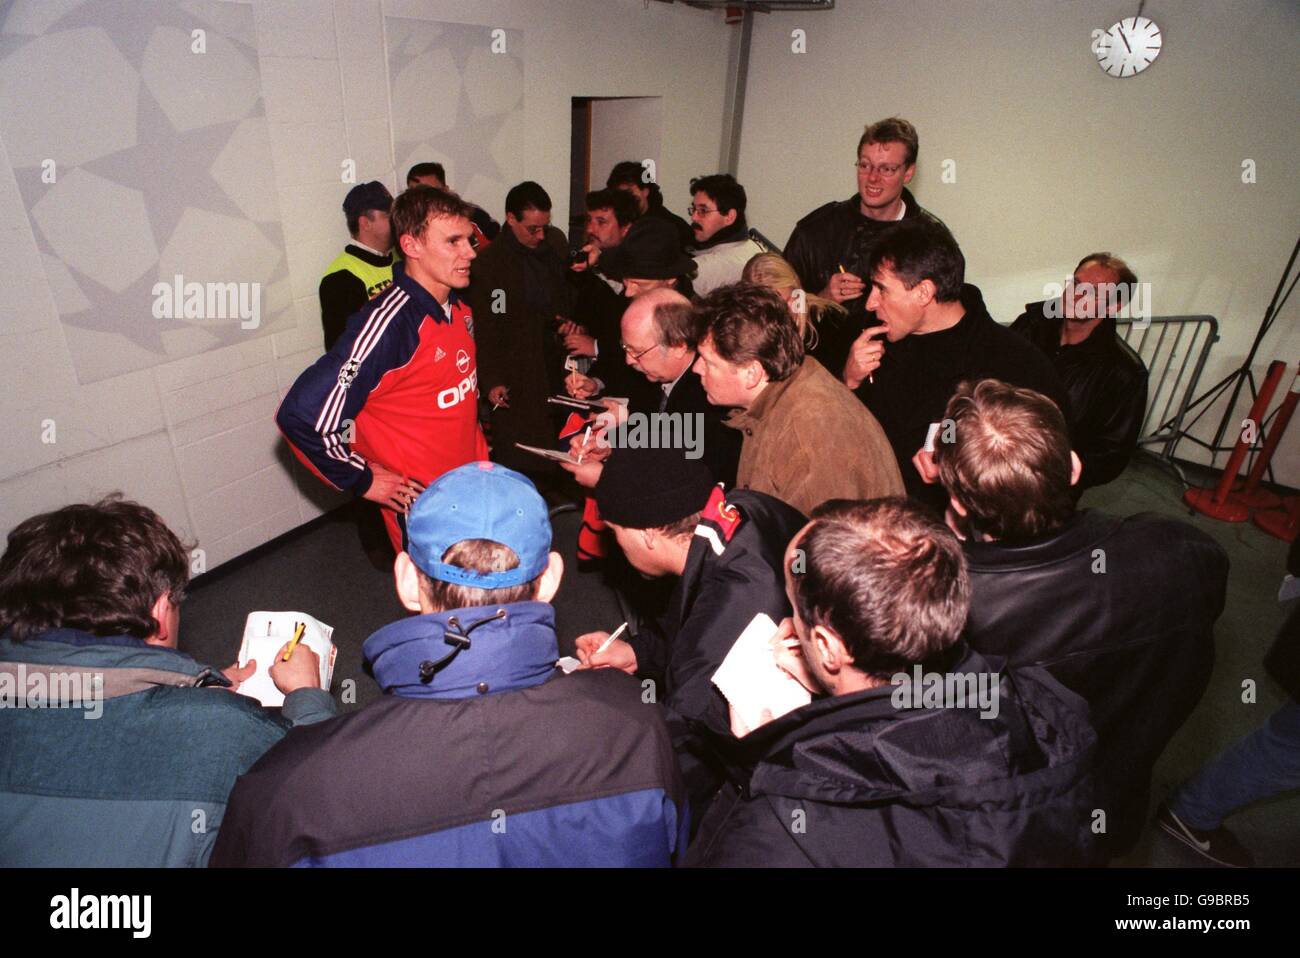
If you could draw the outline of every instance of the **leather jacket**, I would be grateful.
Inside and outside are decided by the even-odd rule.
[[[1213,626],[1225,605],[1228,557],[1209,535],[1182,521],[1150,512],[1122,518],[1084,509],[1054,533],[1021,544],[966,541],[972,592],[966,637],[973,650],[1006,657],[1013,667],[1040,665],[1089,702],[1098,738],[1097,762],[1101,804],[1107,815],[1104,845],[1110,854],[1123,854],[1136,842],[1145,821],[1152,769],[1170,739],[1194,709],[1208,683],[1214,660]]]
[[[1136,352],[1118,336],[1114,318],[1105,318],[1081,344],[1063,346],[1059,343],[1062,318],[1046,316],[1046,308],[1052,301],[1026,304],[1026,310],[1010,328],[1031,341],[1051,360],[1065,389],[1068,401],[1066,416],[1072,443],[1084,466],[1076,491],[1112,481],[1125,469],[1137,445],[1147,405],[1147,369]]]

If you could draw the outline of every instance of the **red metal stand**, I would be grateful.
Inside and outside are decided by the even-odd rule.
[[[1270,364],[1266,378],[1258,395],[1248,414],[1248,422],[1253,425],[1251,442],[1247,442],[1245,434],[1239,437],[1230,456],[1219,483],[1212,489],[1188,489],[1184,495],[1184,500],[1190,507],[1211,517],[1231,522],[1245,522],[1250,516],[1250,507],[1243,502],[1235,501],[1231,489],[1241,464],[1254,441],[1262,430],[1260,425],[1278,385],[1287,368],[1285,363],[1275,360]]]
[[[1276,509],[1282,505],[1284,498],[1270,491],[1259,488],[1264,474],[1289,423],[1300,400],[1300,367],[1293,378],[1287,394],[1279,408],[1270,432],[1265,436],[1264,444],[1242,488],[1232,493],[1230,499],[1253,509]]]
[[[1255,512],[1253,519],[1254,524],[1262,530],[1284,541],[1291,542],[1300,534],[1300,497],[1291,496],[1284,499],[1280,509]]]

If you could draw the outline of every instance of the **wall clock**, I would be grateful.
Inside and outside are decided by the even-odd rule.
[[[1157,24],[1149,18],[1139,15],[1124,19],[1113,25],[1100,36],[1094,46],[1099,65],[1109,76],[1123,78],[1134,76],[1146,69],[1158,57],[1162,47],[1162,34]]]

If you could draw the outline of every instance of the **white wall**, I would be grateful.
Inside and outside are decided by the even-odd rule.
[[[547,186],[556,201],[555,220],[566,222],[571,96],[661,96],[664,128],[659,174],[666,193],[684,202],[689,177],[714,165],[719,149],[725,59],[713,55],[729,37],[719,17],[682,7],[614,0],[256,0],[250,27],[261,84],[251,104],[268,141],[273,177],[259,217],[284,228],[279,254],[287,264],[283,306],[274,326],[175,359],[162,347],[140,368],[99,379],[79,373],[70,344],[85,337],[61,323],[58,299],[69,293],[47,274],[27,207],[4,142],[0,142],[0,251],[10,266],[0,277],[0,350],[8,359],[0,419],[0,530],[38,512],[120,490],[158,510],[172,526],[204,550],[208,569],[297,526],[339,501],[288,457],[271,420],[291,381],[321,352],[321,331],[316,290],[322,271],[347,239],[341,213],[340,163],[355,159],[358,181],[379,178],[397,187],[385,49],[385,17],[412,18],[522,31],[525,95],[521,174]],[[112,7],[88,3],[15,0],[0,17],[0,58],[48,30],[102,30]],[[92,95],[106,79],[66,63],[59,73],[71,99]],[[211,21],[239,20],[249,7],[238,0],[208,6],[201,1],[174,10],[201,9]],[[508,183],[474,197],[477,202],[499,212]],[[54,443],[41,441],[47,419],[57,424]],[[153,323],[147,298],[140,303],[139,323]],[[40,106],[56,117],[68,98]],[[121,252],[102,242],[105,263]],[[458,169],[455,186],[473,181]],[[86,222],[92,232],[112,224]]]
[[[1126,258],[1152,289],[1156,315],[1208,313],[1219,317],[1222,334],[1202,381],[1209,386],[1241,363],[1300,229],[1300,7],[1290,0],[1152,0],[1144,11],[1162,27],[1165,50],[1144,74],[1119,81],[1103,75],[1089,49],[1091,31],[1135,12],[1136,5],[1035,0],[878,0],[840,4],[830,13],[775,13],[756,17],[739,173],[750,194],[750,223],[782,243],[798,218],[824,202],[854,194],[853,154],[864,124],[896,113],[911,120],[920,132],[920,158],[912,192],[952,228],[968,260],[968,279],[981,287],[995,319],[1008,323],[1052,280],[1062,280],[1083,254],[1103,248]],[[1272,357],[1300,361],[1300,295],[1294,296],[1261,349],[1257,378]],[[1274,461],[1282,481],[1300,486],[1300,430],[1295,423]],[[807,53],[791,52],[794,29],[806,30]],[[1256,161],[1257,183],[1241,182],[1245,158]],[[955,161],[956,183],[941,182],[943,160]],[[1178,454],[1192,457],[1196,447],[1184,442]],[[1217,424],[1222,405],[1205,418]]]
[[[591,102],[590,181],[592,190],[602,188],[613,165],[624,160],[654,160],[657,174],[660,158],[663,129],[662,101],[657,98],[602,100]],[[665,197],[666,204],[684,218],[670,197]],[[689,205],[689,198],[679,205]]]

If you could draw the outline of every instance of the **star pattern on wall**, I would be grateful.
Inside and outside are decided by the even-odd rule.
[[[38,37],[6,33],[0,46],[0,60],[19,54],[27,44],[39,40],[51,50],[107,50],[117,74],[134,70],[134,98],[124,98],[122,84],[97,101],[49,103],[52,122],[38,151],[58,163],[55,183],[43,182],[41,166],[15,160],[15,175],[41,254],[60,265],[61,313],[80,382],[89,382],[269,333],[268,320],[252,330],[239,323],[154,316],[154,284],[172,282],[174,270],[162,261],[195,263],[192,280],[202,282],[261,282],[263,315],[267,316],[266,286],[287,286],[288,268],[277,204],[249,198],[275,195],[274,183],[253,184],[227,175],[225,187],[213,174],[216,163],[246,121],[264,118],[251,8],[202,0],[184,5],[153,0],[104,0],[79,6],[48,23]],[[88,152],[82,135],[76,151],[66,149],[82,124],[107,120],[119,131],[109,152],[67,164],[60,158]],[[274,179],[269,144],[252,169]],[[191,48],[192,30],[203,28],[206,48],[202,54]],[[208,233],[196,243],[194,217],[199,215]],[[39,78],[32,78],[24,96],[40,97]],[[95,75],[96,63],[76,65],[80,75]],[[167,66],[178,62],[195,68],[179,75]],[[113,261],[118,275],[105,277],[105,259]],[[145,215],[124,221],[123,212],[140,208]],[[77,329],[100,334],[81,343]],[[247,149],[248,137],[234,142]]]

